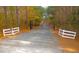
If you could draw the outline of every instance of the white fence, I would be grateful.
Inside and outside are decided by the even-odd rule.
[[[3,35],[6,36],[12,35],[12,33],[11,29],[3,29]]]
[[[3,29],[3,35],[6,36],[14,35],[18,33],[19,33],[20,29],[19,31],[19,27],[15,27],[15,28]]]
[[[75,39],[76,35],[76,32],[65,30],[59,29],[59,35],[62,37],[66,38]]]
[[[12,28],[12,35],[14,35],[19,32],[19,27],[14,27],[16,28]]]

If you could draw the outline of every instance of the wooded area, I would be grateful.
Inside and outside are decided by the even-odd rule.
[[[39,24],[42,19],[43,8],[39,6],[34,7],[36,6],[27,6],[29,7],[23,6],[0,6],[0,35],[2,35],[2,30],[5,29],[9,28],[18,27],[19,26],[21,31],[23,32],[24,31],[31,30],[29,29],[30,27],[30,21],[35,21],[35,24]]]
[[[46,17],[50,22],[52,25],[54,29],[59,29],[60,28],[69,30],[77,32],[78,35],[79,33],[79,23],[78,25],[79,21],[79,7],[77,6],[48,6],[45,10],[43,7],[39,6],[0,6],[0,33],[2,36],[2,30],[6,28],[9,28],[18,27],[19,25],[21,32],[26,32],[24,31],[30,30],[30,24],[31,26],[30,21],[32,24],[32,26],[39,26],[39,25],[43,18],[43,14],[46,13],[47,13],[47,17]]]
[[[51,22],[51,23],[53,26],[54,27],[58,29],[61,28],[61,29],[65,29],[77,32],[78,35],[79,33],[79,7],[77,6],[49,6],[47,9],[47,11],[49,15],[49,19]]]

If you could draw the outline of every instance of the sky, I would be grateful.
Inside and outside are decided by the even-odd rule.
[[[9,5],[12,6],[26,6],[24,5],[29,6],[79,6],[79,0],[0,0],[0,6],[6,6],[4,5],[9,6]]]
[[[47,8],[49,6],[42,6],[43,8]]]

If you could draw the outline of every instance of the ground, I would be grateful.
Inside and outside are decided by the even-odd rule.
[[[77,52],[78,54],[79,50],[79,46],[77,45],[79,45],[79,41],[78,41],[75,39],[69,39],[63,38],[58,35],[58,31],[51,30],[50,27],[45,24],[44,24],[39,27],[39,28],[31,30],[30,32],[21,33],[17,35],[13,36],[8,37],[10,38],[5,38],[4,40],[0,41],[0,52],[3,53],[64,53]]]
[[[14,38],[10,38],[9,40],[9,38],[5,40],[1,41],[0,45],[1,43],[0,48],[0,52],[6,52],[10,53],[15,52],[19,52],[32,53],[56,53],[57,52],[58,53],[63,51],[60,49],[59,48],[59,44],[58,37],[57,39],[51,31],[50,28],[46,25],[42,25],[39,29],[35,30],[31,30],[31,31],[27,33],[23,33]]]
[[[71,39],[66,38],[62,38],[62,37],[58,35],[58,30],[54,30],[56,31],[53,31],[53,33],[58,39],[59,37],[59,47],[63,52],[64,53],[79,53],[79,38]]]

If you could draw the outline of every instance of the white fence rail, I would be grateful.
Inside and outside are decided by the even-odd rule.
[[[76,35],[76,32],[65,30],[59,29],[59,33],[58,34],[62,37],[66,38],[75,39]]]
[[[19,27],[14,27],[16,28],[12,28],[12,35],[14,35],[18,33],[19,31]]]
[[[19,33],[20,29],[19,31],[19,27],[15,27],[15,28],[3,29],[3,35],[6,36],[14,35],[18,33]]]
[[[11,29],[3,29],[3,35],[6,36],[12,35],[12,33]]]

